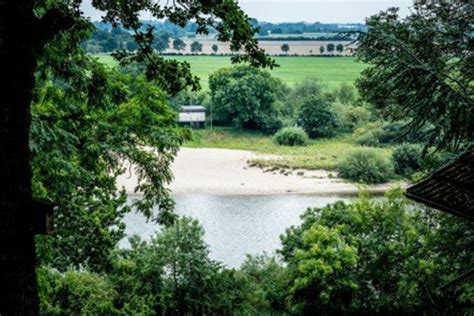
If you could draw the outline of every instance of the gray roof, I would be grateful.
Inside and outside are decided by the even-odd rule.
[[[205,112],[206,110],[206,108],[202,106],[196,105],[188,105],[184,106],[181,106],[180,112]]]
[[[474,220],[474,147],[473,147],[453,162],[432,174],[431,176],[417,184],[412,186],[407,189],[406,196],[411,199],[425,204],[429,206],[467,219]]]

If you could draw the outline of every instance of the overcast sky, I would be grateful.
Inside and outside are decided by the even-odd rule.
[[[276,22],[297,22],[299,21],[312,22],[318,21],[327,23],[332,22],[339,22],[343,23],[354,22],[364,22],[365,17],[369,16],[391,7],[400,7],[400,15],[406,15],[413,1],[411,0],[239,0],[241,6],[248,15],[261,21]],[[83,9],[84,13],[93,20],[100,20],[101,13],[93,9],[90,4],[90,0],[86,0]],[[149,15],[145,13],[142,16],[143,19],[150,19]]]

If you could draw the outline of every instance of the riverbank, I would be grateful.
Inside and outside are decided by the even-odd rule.
[[[355,194],[362,189],[376,193],[380,193],[400,184],[395,183],[361,187],[338,178],[336,172],[320,170],[284,169],[250,167],[248,162],[265,159],[278,159],[278,156],[259,154],[250,151],[208,148],[181,148],[171,168],[175,178],[169,186],[173,194],[202,194],[225,195],[269,195],[292,194],[344,195]],[[132,194],[136,183],[136,177],[133,173],[122,175],[118,180],[119,187],[125,187],[127,193]]]

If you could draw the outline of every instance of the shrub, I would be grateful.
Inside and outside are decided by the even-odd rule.
[[[321,97],[310,97],[303,102],[299,110],[297,124],[303,128],[310,138],[326,137],[330,137],[334,135],[339,125],[336,115],[331,108],[329,102],[325,99]]]
[[[298,109],[300,108],[304,101],[309,98],[316,97],[323,97],[326,86],[316,77],[308,77],[296,83],[294,87],[291,91],[286,97],[285,104],[282,108],[282,113],[288,117],[290,117],[294,120],[297,116]]]
[[[406,123],[400,122],[392,122],[386,123],[383,127],[383,132],[380,137],[380,143],[385,144],[391,144],[414,143],[420,143],[424,142],[428,140],[425,135],[427,135],[427,129],[409,129],[406,127]]]
[[[342,113],[342,125],[348,129],[353,130],[361,126],[362,126],[368,122],[370,118],[370,114],[369,110],[365,107],[361,106],[347,106]]]
[[[351,85],[347,83],[342,83],[336,93],[339,101],[344,104],[350,104],[354,102],[355,100],[356,95],[355,88]]]
[[[354,181],[370,184],[382,183],[388,181],[393,175],[393,165],[390,160],[379,155],[374,150],[365,148],[357,150],[348,155],[349,156],[339,164],[338,170],[341,177]]]
[[[274,142],[279,145],[292,146],[302,146],[307,144],[308,137],[304,130],[300,128],[288,127],[280,130],[275,134],[273,138]]]
[[[409,176],[415,172],[421,170],[421,164],[422,146],[415,144],[405,144],[400,146],[395,149],[392,155],[392,159],[394,166],[394,171],[398,174],[404,176]]]
[[[360,145],[367,146],[376,146],[380,145],[380,138],[383,133],[383,130],[381,124],[377,122],[371,122],[362,127],[358,128],[353,134],[355,142]]]

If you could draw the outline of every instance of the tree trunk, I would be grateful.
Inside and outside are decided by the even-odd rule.
[[[0,0],[0,45],[1,75],[3,79],[0,110],[0,291],[0,315],[38,315],[38,298],[36,285],[35,264],[35,253],[31,201],[31,178],[29,145],[30,105],[34,83],[35,60],[34,56],[33,33],[35,19],[33,15],[33,0]]]

